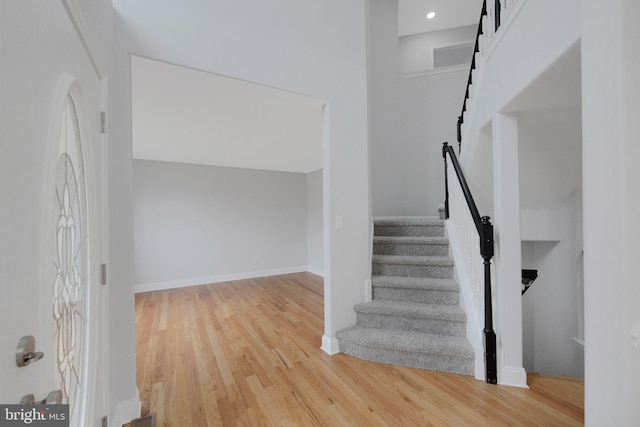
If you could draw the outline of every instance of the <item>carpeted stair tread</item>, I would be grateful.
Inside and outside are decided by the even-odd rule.
[[[357,313],[375,314],[391,316],[401,316],[415,318],[434,319],[458,322],[466,322],[466,317],[464,312],[459,306],[451,305],[417,303],[404,301],[376,300],[364,303],[356,304],[354,308]]]
[[[373,255],[372,259],[372,263],[387,264],[416,265],[441,266],[453,266],[454,264],[453,260],[449,257],[437,256],[419,256],[397,255]]]
[[[382,276],[372,276],[372,287],[384,287],[400,289],[414,289],[431,291],[459,292],[459,285],[452,279],[421,278],[417,277]]]
[[[409,331],[389,330],[357,326],[353,326],[342,330],[337,333],[338,339],[354,343],[371,348],[376,348],[394,350],[401,352],[424,353],[429,353],[474,360],[475,355],[473,349],[465,337],[460,337],[429,334],[413,331]]]
[[[422,217],[420,218],[374,218],[373,221],[374,225],[389,226],[414,226],[418,225],[429,226],[444,226],[445,222],[437,217]]]
[[[381,243],[404,244],[415,244],[446,245],[450,244],[448,238],[444,237],[436,236],[432,237],[424,236],[374,236],[373,241],[375,243]]]

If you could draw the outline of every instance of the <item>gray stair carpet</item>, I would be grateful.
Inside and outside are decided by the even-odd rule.
[[[448,256],[448,241],[444,234],[444,221],[434,217],[421,218],[379,219],[374,220],[373,254],[372,263],[372,301],[355,305],[356,325],[337,332],[340,351],[347,354],[370,361],[469,375],[474,375],[474,351],[466,338],[466,315],[459,305],[459,286],[453,279],[453,262]]]

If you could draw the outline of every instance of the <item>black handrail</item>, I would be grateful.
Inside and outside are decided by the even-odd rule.
[[[467,183],[453,148],[444,141],[442,149],[442,155],[444,160],[445,182],[445,215],[448,220],[449,216],[449,202],[447,154],[450,158],[463,193],[477,230],[480,242],[480,253],[484,261],[484,312],[485,316],[484,335],[486,382],[492,384],[497,384],[496,334],[493,329],[492,302],[491,289],[491,269],[490,265],[491,259],[494,255],[494,249],[493,226],[490,221],[490,217],[486,216],[481,217]]]
[[[458,117],[457,128],[457,137],[459,152],[461,151],[462,130],[461,130],[464,119],[464,114],[466,111],[466,104],[469,97],[469,88],[473,81],[472,76],[473,71],[476,67],[475,59],[476,57],[476,53],[479,52],[479,39],[483,32],[483,18],[487,13],[487,9],[486,0],[484,0],[483,3],[477,31],[472,59],[468,77],[462,109],[460,116]]]

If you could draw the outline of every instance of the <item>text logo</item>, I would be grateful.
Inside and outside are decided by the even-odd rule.
[[[47,427],[69,427],[69,404],[61,404],[59,405],[0,405],[0,427],[28,426]]]

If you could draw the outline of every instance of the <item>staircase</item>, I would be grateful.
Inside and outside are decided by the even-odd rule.
[[[356,325],[337,332],[340,351],[359,358],[377,362],[470,375],[474,375],[474,351],[466,338],[466,317],[459,305],[459,286],[453,279],[453,262],[448,256],[448,241],[444,234],[444,220],[427,217],[419,219],[374,219],[374,229],[372,271],[372,301],[355,305],[357,317]]]

